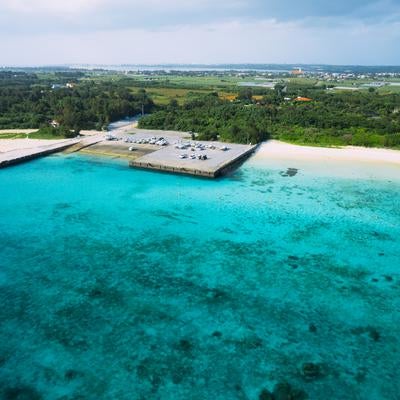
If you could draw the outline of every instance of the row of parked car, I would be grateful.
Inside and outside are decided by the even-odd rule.
[[[191,149],[192,151],[209,149],[214,150],[218,148],[213,144],[208,144],[193,142],[187,142],[181,143],[183,142],[179,142],[175,144],[175,148],[182,150],[184,150]],[[226,151],[230,149],[226,146],[222,146],[219,150]]]
[[[136,139],[132,136],[130,136],[125,139],[126,144],[127,143],[142,144],[148,144],[161,146],[165,146],[169,144],[167,140],[163,137],[156,138],[158,137],[144,138]]]
[[[193,160],[197,159],[202,160],[207,160],[208,158],[209,157],[205,154],[201,154],[195,155],[197,154],[191,154],[190,156],[187,154],[180,154],[179,157],[181,159],[185,159],[189,158]]]

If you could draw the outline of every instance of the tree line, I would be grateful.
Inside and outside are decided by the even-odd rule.
[[[236,100],[226,100],[210,90],[209,94],[189,93],[182,106],[173,98],[169,105],[156,107],[143,87],[132,86],[132,79],[125,78],[117,79],[107,76],[92,77],[78,71],[41,74],[23,72],[1,71],[0,76],[0,129],[33,128],[47,129],[46,134],[74,135],[83,129],[104,129],[110,122],[129,116],[137,115],[143,111],[148,115],[140,120],[140,127],[144,128],[189,131],[198,133],[200,139],[244,143],[256,143],[271,137],[296,143],[322,145],[353,145],[400,148],[400,93],[382,94],[376,91],[333,92],[318,84],[283,82],[277,85],[274,90],[262,88],[244,88],[238,91]],[[61,126],[56,130],[48,127],[53,119]],[[308,97],[311,101],[298,101],[297,96]],[[52,89],[54,83],[59,85]],[[72,83],[69,88],[66,83]]]
[[[51,80],[44,81],[34,74],[1,72],[0,77],[0,129],[33,128],[47,128],[52,120],[56,121],[64,132],[78,132],[83,129],[104,129],[111,122],[125,117],[137,115],[142,112],[151,112],[154,105],[151,99],[143,89],[133,93],[129,88],[110,81],[77,80],[75,75],[62,74],[54,75]],[[50,82],[57,82],[57,88],[52,89]],[[72,87],[65,87],[65,82],[72,82]]]
[[[267,122],[269,113],[267,109],[263,107],[247,107],[240,103],[230,103],[219,98],[217,93],[212,93],[189,100],[182,107],[174,100],[167,106],[156,112],[143,118],[139,122],[140,128],[188,131],[193,131],[199,134],[199,139],[204,140],[219,140],[238,143],[257,143],[266,140],[269,136]]]
[[[144,128],[165,129],[172,129],[197,132],[204,139],[217,139],[242,143],[258,142],[270,137],[297,143],[321,145],[352,145],[380,147],[400,147],[400,94],[380,94],[374,91],[333,93],[315,86],[295,85],[278,85],[274,90],[244,88],[239,93],[235,101],[224,101],[214,94],[187,100],[186,104],[179,106],[175,102],[140,120],[140,126]],[[307,96],[311,101],[298,101],[297,96]]]

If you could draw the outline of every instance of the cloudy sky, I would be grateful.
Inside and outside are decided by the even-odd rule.
[[[76,63],[118,64],[123,63],[306,63],[384,65],[400,65],[400,0],[153,0],[0,0],[0,65],[34,65]]]

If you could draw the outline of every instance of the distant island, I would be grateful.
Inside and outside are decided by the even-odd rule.
[[[206,70],[213,71],[238,71],[242,70],[253,71],[290,72],[295,69],[299,68],[308,73],[317,73],[321,72],[330,73],[379,74],[400,74],[400,65],[340,65],[318,64],[288,64],[266,63],[240,63],[198,64],[176,64],[108,64],[70,64],[47,66],[36,66],[26,67],[6,66],[0,67],[0,69],[6,70],[23,71],[31,70],[32,71],[54,71],[77,70],[127,71],[165,71],[169,70],[184,71],[202,71]]]

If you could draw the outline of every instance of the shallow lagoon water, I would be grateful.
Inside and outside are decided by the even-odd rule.
[[[0,237],[1,241],[0,274],[0,398],[32,400],[119,399],[257,399],[263,388],[271,390],[277,382],[289,382],[294,388],[305,391],[310,399],[398,399],[400,391],[400,271],[400,179],[347,179],[336,176],[317,176],[301,170],[288,174],[287,169],[297,165],[263,166],[250,161],[226,179],[214,181],[128,169],[122,163],[74,155],[56,155],[0,171]],[[304,362],[319,365],[319,375],[307,379],[302,372]]]

